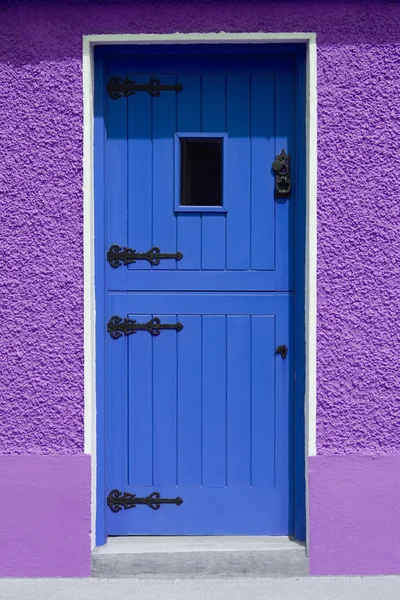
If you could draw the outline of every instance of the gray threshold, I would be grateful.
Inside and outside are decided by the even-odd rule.
[[[94,577],[138,578],[163,579],[255,577],[303,577],[308,575],[308,562],[304,545],[285,537],[247,536],[222,537],[216,536],[195,536],[155,537],[133,536],[109,538],[105,546],[95,548],[92,554],[92,573]]]

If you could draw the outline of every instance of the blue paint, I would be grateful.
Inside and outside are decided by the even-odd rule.
[[[127,247],[149,249],[153,246],[152,219],[152,208],[151,203],[143,202],[143,198],[152,196],[152,152],[151,133],[152,129],[151,114],[151,99],[148,93],[143,93],[128,98],[125,102],[130,117],[136,109],[140,115],[140,119],[129,118],[127,123],[128,131],[127,151],[128,157],[128,190],[140,189],[140,194],[130,194],[129,209],[127,219]],[[135,269],[142,270],[150,270],[150,264],[141,260],[135,265]],[[135,78],[140,85],[148,81],[147,76],[139,75]]]
[[[157,339],[144,332],[117,341],[107,338],[108,379],[108,415],[98,418],[98,445],[103,447],[105,419],[108,421],[108,480],[105,486],[105,463],[99,460],[98,478],[105,489],[98,489],[98,543],[104,540],[104,496],[113,487],[145,495],[156,489],[166,498],[178,495],[184,497],[184,505],[163,507],[157,512],[142,507],[115,515],[108,512],[108,534],[296,534],[300,539],[304,529],[304,417],[298,407],[303,406],[302,392],[294,389],[293,369],[296,353],[297,382],[304,346],[301,348],[301,331],[305,331],[296,271],[304,272],[304,254],[295,249],[295,226],[298,244],[305,245],[296,228],[304,225],[304,206],[299,207],[304,178],[298,174],[296,198],[287,202],[273,201],[273,176],[263,157],[277,154],[282,146],[295,157],[305,133],[298,124],[295,137],[296,112],[305,98],[295,98],[295,59],[274,47],[271,52],[229,46],[229,55],[213,48],[213,57],[204,56],[205,48],[169,49],[160,56],[152,47],[147,55],[138,46],[131,52],[142,56],[133,64],[126,51],[99,49],[107,65],[107,75],[127,76],[144,83],[150,74],[165,83],[181,82],[187,94],[164,93],[157,100],[144,93],[119,101],[107,100],[107,148],[97,142],[104,134],[101,102],[96,94],[100,125],[96,129],[96,172],[103,173],[106,159],[107,233],[105,232],[102,192],[96,192],[96,265],[103,261],[105,249],[114,242],[144,251],[157,244],[164,253],[178,250],[185,254],[181,261],[165,261],[155,267],[141,261],[113,270],[107,264],[107,305],[99,298],[99,280],[105,290],[106,281],[96,270],[98,331],[113,313],[145,321],[159,315],[163,322],[185,324],[181,332],[165,331]],[[225,213],[175,212],[174,174],[174,134],[227,133]],[[286,360],[273,354],[278,343],[286,343],[290,351]],[[99,376],[98,399],[102,407],[107,403]],[[302,433],[294,440],[294,419],[297,427],[303,417]],[[105,371],[105,359],[97,364],[99,374]],[[304,164],[294,162],[294,173],[304,169]]]
[[[226,212],[224,207],[225,201],[225,194],[226,184],[225,179],[227,172],[227,139],[228,137],[226,133],[206,132],[176,132],[174,138],[174,173],[175,177],[174,182],[174,208],[175,212],[200,213],[209,213]],[[180,199],[181,193],[180,186],[181,172],[180,174],[181,158],[181,153],[180,138],[212,138],[214,137],[222,139],[223,149],[222,169],[223,175],[223,199],[222,206],[181,206]],[[192,108],[186,104],[183,108],[184,114]],[[185,92],[188,86],[186,81],[186,87],[184,86]],[[196,78],[200,84],[200,78]],[[189,79],[193,80],[194,76]],[[200,97],[199,91],[198,96]]]
[[[109,413],[110,425],[119,433],[111,438],[113,451],[110,455],[110,485],[145,496],[155,490],[167,497],[182,496],[184,505],[163,507],[156,513],[150,510],[123,511],[109,516],[109,530],[112,535],[142,534],[165,535],[192,534],[235,535],[286,534],[292,531],[288,522],[290,495],[290,478],[283,466],[288,464],[287,429],[291,428],[287,384],[293,365],[290,351],[286,360],[274,354],[278,341],[284,338],[290,349],[293,336],[288,330],[289,319],[293,319],[294,295],[285,293],[235,294],[151,293],[134,294],[115,293],[110,296],[110,312],[125,315],[144,323],[153,315],[159,316],[163,323],[183,322],[182,332],[165,331],[155,338],[145,331],[120,341],[110,340],[109,366],[117,373],[109,378],[113,410]],[[274,422],[287,433],[278,440],[274,435]],[[251,392],[253,396],[252,407],[249,401]],[[128,403],[121,402],[128,395]]]
[[[94,149],[94,184],[95,206],[94,220],[95,232],[95,280],[96,302],[96,389],[96,433],[98,442],[96,449],[97,468],[96,475],[96,545],[102,545],[106,543],[107,535],[107,516],[106,491],[107,487],[106,464],[106,447],[104,441],[107,435],[106,402],[106,391],[102,374],[106,373],[106,331],[104,327],[107,317],[105,288],[106,290],[106,264],[104,260],[105,246],[105,229],[106,223],[105,214],[105,178],[104,161],[106,141],[105,137],[104,116],[105,112],[104,103],[105,95],[96,93],[95,97],[94,114],[94,136],[96,141]],[[105,84],[104,61],[96,60],[95,65],[95,86],[96,90],[104,89]]]
[[[298,194],[298,200],[296,204],[296,214],[295,218],[297,242],[296,247],[296,269],[295,331],[296,375],[295,398],[295,435],[293,440],[295,461],[294,470],[295,475],[294,498],[295,536],[299,541],[306,541],[306,487],[304,474],[306,466],[305,429],[305,376],[306,368],[305,351],[306,347],[305,334],[305,267],[306,213],[305,207],[306,189],[306,120],[305,116],[306,104],[306,57],[305,48],[299,46],[297,56],[297,76],[296,87],[297,91],[296,108],[296,159],[297,169],[296,174]]]
[[[252,77],[251,100],[251,112],[252,116],[251,131],[251,147],[252,165],[250,183],[252,189],[251,228],[250,250],[251,254],[251,268],[256,272],[268,270],[273,271],[275,266],[275,202],[266,202],[265,190],[274,187],[274,177],[270,169],[266,168],[265,157],[275,155],[275,136],[270,133],[275,130],[275,86],[270,85],[270,76],[256,75]],[[273,288],[265,289],[279,289],[275,280]],[[258,223],[265,223],[263,228],[258,227]]]

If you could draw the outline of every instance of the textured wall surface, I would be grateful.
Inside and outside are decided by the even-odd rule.
[[[400,85],[400,6],[395,2],[248,0],[138,1],[124,2],[72,0],[48,1],[0,1],[0,130],[1,242],[0,307],[3,327],[0,360],[0,453],[80,453],[83,448],[83,291],[82,244],[82,94],[81,67],[82,35],[100,33],[140,33],[229,31],[316,31],[318,36],[318,133],[319,137],[318,236],[318,452],[324,454],[357,453],[394,453],[400,449],[400,372],[398,291],[400,282],[398,139],[400,131],[398,112]]]
[[[398,517],[400,502],[400,455],[374,456],[354,456],[323,456],[311,457],[309,467],[310,505],[309,555],[311,575],[381,575],[398,574],[400,569],[400,521]]]
[[[0,577],[52,577],[89,576],[91,571],[90,544],[90,456],[43,456],[37,455],[11,456],[2,455],[0,459],[0,479],[1,483],[0,506]]]

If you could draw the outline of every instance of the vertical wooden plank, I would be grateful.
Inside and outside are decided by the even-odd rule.
[[[258,270],[273,270],[275,265],[275,217],[274,178],[271,167],[273,161],[275,157],[274,128],[275,115],[274,80],[273,76],[263,75],[251,75],[251,217],[251,269]]]
[[[128,421],[127,417],[128,399],[127,354],[127,337],[122,337],[114,340],[107,332],[107,365],[108,369],[107,390],[108,452],[108,481],[109,489],[117,488],[122,489],[126,486],[128,478],[128,468],[127,464],[128,450]],[[126,295],[109,295],[107,302],[108,306],[108,318],[114,315],[126,316],[127,307]]]
[[[226,410],[226,316],[203,316],[202,331],[202,418],[203,426],[202,437],[203,455],[202,484],[206,487],[224,487],[226,483],[226,421],[227,417]]]
[[[228,486],[250,486],[251,446],[251,425],[250,420],[251,400],[251,391],[250,368],[252,358],[251,353],[251,340],[250,317],[228,315],[227,320],[227,447],[227,478]]]
[[[294,219],[295,215],[296,187],[295,135],[294,137],[295,120],[294,66],[286,63],[277,70],[276,81],[276,140],[275,153],[279,154],[283,148],[291,157],[292,197],[286,200],[276,200],[276,291],[282,291],[294,290],[295,280],[295,263],[294,259],[295,237]]]
[[[177,359],[177,332],[173,330],[164,330],[157,336],[152,337],[153,349],[153,371],[152,375],[153,389],[153,460],[154,486],[171,485],[176,485],[176,477],[177,453],[176,440],[177,436],[176,419],[177,413],[176,409]],[[177,323],[176,315],[153,315],[160,318],[163,323]],[[150,335],[146,332],[139,332],[145,335]]]
[[[177,92],[169,91],[160,94],[160,96],[152,98],[153,116],[153,243],[164,253],[173,253],[177,251],[176,242],[176,220],[174,209],[174,136],[176,129],[176,110]],[[154,77],[160,79],[164,84],[176,85],[176,75],[165,74],[155,74]],[[161,264],[154,269],[161,270],[176,270],[176,261],[172,260],[161,261]]]
[[[227,269],[250,270],[250,229],[251,225],[250,206],[251,173],[250,168],[251,160],[250,143],[250,78],[246,75],[227,75],[227,122],[228,134],[229,162],[227,182],[228,191],[227,196],[227,207],[228,212],[227,223]]]
[[[177,419],[178,469],[178,485],[201,485],[201,473],[202,453],[201,444],[202,422],[201,401],[202,389],[201,372],[202,368],[201,329],[201,315],[183,315],[178,317],[178,321],[184,323],[184,329],[178,334],[178,374],[177,407],[178,415]]]
[[[294,353],[294,294],[286,293],[276,294],[276,344],[285,344],[288,348],[287,358],[283,360],[280,355],[275,355],[276,383],[276,429],[277,433],[275,446],[276,458],[276,470],[275,475],[276,487],[280,489],[289,517],[291,530],[293,526],[293,497],[292,493],[294,478],[294,386],[294,371],[293,367]]]
[[[251,452],[251,487],[273,487],[275,482],[275,435],[281,433],[275,431],[275,351],[276,347],[275,330],[275,315],[252,315],[251,320],[251,355],[252,359],[251,368]]]
[[[94,229],[96,234],[94,239],[95,249],[95,295],[96,309],[95,313],[96,341],[95,355],[96,361],[96,458],[97,464],[92,466],[96,474],[96,546],[104,545],[107,540],[107,519],[109,510],[107,504],[107,455],[106,451],[107,427],[106,401],[107,395],[106,383],[107,361],[107,333],[104,325],[107,321],[106,304],[106,262],[102,259],[105,255],[106,231],[105,211],[106,201],[105,175],[107,171],[106,154],[106,86],[105,82],[106,78],[104,55],[97,48],[95,52],[95,63],[94,84],[95,90],[94,105]]]
[[[108,377],[107,378],[107,418],[108,438],[107,465],[109,489],[115,488],[122,489],[126,486],[128,477],[127,460],[128,455],[127,440],[127,342],[125,338],[114,340],[107,332],[106,343]],[[106,242],[107,248],[112,244],[125,244],[127,240],[127,112],[126,103],[122,105],[117,101],[112,99],[107,95],[106,99],[107,121],[107,137],[106,150],[107,174],[113,173],[105,178],[106,196]],[[106,310],[107,320],[114,315],[126,316],[126,299],[120,295],[107,295]],[[126,72],[113,65],[112,69],[114,74],[122,78],[126,77]],[[112,404],[110,398],[116,398]]]
[[[128,247],[133,248],[140,252],[145,252],[152,247],[152,129],[151,96],[146,93],[138,93],[123,101],[128,103],[128,243]],[[139,84],[143,84],[149,81],[150,75],[129,74],[130,78]],[[136,270],[150,269],[151,265],[146,261],[138,261],[127,268]]]
[[[177,269],[192,269],[196,270],[200,269],[201,257],[201,215],[198,213],[181,213],[177,215],[177,249],[182,252],[184,256],[182,260],[177,263]],[[183,90],[177,95],[177,132],[200,132],[201,122],[200,89],[200,75],[179,75],[178,80],[183,86]],[[175,181],[175,186],[179,186],[179,181]],[[178,170],[180,176],[180,168]]]
[[[224,75],[202,75],[201,98],[202,132],[219,133],[224,133],[226,130],[226,79]],[[222,213],[216,214],[204,213],[202,216],[202,246],[201,250],[202,266],[202,270],[221,270],[225,269],[226,263],[226,214]]]
[[[153,450],[152,395],[153,391],[152,376],[153,369],[152,358],[152,340],[150,335],[145,332],[141,332],[128,337],[128,376],[129,380],[128,419],[128,464],[129,484],[133,486],[138,485],[153,485]],[[152,315],[133,315],[129,314],[129,318],[135,319],[139,322],[147,322]]]
[[[107,134],[106,155],[108,175],[106,179],[107,201],[107,248],[113,244],[125,245],[127,241],[127,147],[127,107],[126,100],[112,100],[107,94]],[[115,74],[122,78],[126,78],[126,72],[119,71]]]

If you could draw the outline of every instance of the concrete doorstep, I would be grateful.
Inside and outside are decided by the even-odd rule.
[[[250,578],[299,577],[308,576],[308,562],[305,552],[305,546],[284,537],[238,537],[159,537],[109,538],[107,545],[95,549],[92,556],[92,573],[94,577],[167,579]]]

